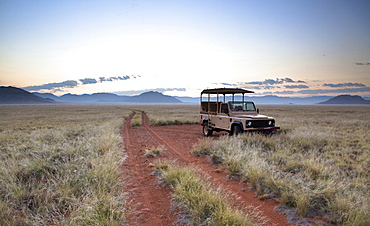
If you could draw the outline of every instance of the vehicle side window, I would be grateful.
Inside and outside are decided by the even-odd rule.
[[[243,110],[243,107],[240,105],[236,105],[235,108],[236,112],[237,111]]]
[[[254,105],[253,102],[245,102],[247,103],[239,102],[229,102],[230,106],[230,110],[233,111],[254,111],[256,110]]]
[[[246,103],[246,110],[249,111],[255,111],[255,107],[253,103]]]
[[[234,102],[230,102],[230,109],[233,111],[241,111],[243,110],[243,106],[242,103]]]
[[[221,104],[221,113],[229,114],[228,113],[228,108],[227,104]]]

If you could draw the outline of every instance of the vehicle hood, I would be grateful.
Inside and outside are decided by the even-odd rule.
[[[264,115],[257,114],[259,115],[251,115],[244,114],[240,115],[235,115],[235,117],[245,118],[256,119],[269,119],[272,118]]]

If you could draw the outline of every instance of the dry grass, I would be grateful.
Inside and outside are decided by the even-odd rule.
[[[125,157],[122,152],[119,131],[125,119],[132,111],[120,106],[99,105],[91,106],[0,106],[0,147],[1,151],[0,162],[0,225],[122,225],[124,221],[124,199],[122,191],[122,177],[120,173],[120,166]]]
[[[0,106],[0,113],[0,224],[10,225],[81,224],[91,224],[108,225],[122,224],[124,204],[118,166],[124,157],[120,149],[119,127],[123,124],[124,119],[134,111],[146,111],[153,125],[197,123],[199,109],[197,105],[119,105],[115,106],[105,105],[85,106]],[[260,197],[278,197],[283,203],[295,207],[298,215],[325,214],[335,223],[342,225],[369,225],[370,147],[370,107],[366,106],[259,106],[261,113],[273,116],[282,128],[279,132],[269,136],[258,134],[244,134],[239,137],[222,137],[218,141],[204,140],[194,150],[193,155],[209,155],[214,164],[223,163],[231,174],[236,174],[251,184]],[[161,168],[168,169],[169,165],[163,163]]]
[[[150,147],[143,149],[142,149],[138,151],[143,151],[146,153],[142,156],[148,158],[153,158],[157,156],[161,155],[162,151],[163,153],[164,147],[165,146],[158,146],[156,147]]]
[[[135,114],[131,121],[131,125],[132,127],[141,126],[142,124],[142,112],[140,111],[135,111],[134,110]]]
[[[195,225],[221,225],[219,226],[228,225],[259,225],[254,221],[248,215],[232,208],[227,199],[223,190],[214,188],[205,177],[200,175],[193,167],[178,167],[172,162],[157,161],[155,166],[161,175],[165,184],[174,190],[174,197],[180,208],[190,216],[188,224]]]
[[[141,111],[146,111],[147,115],[152,126],[174,125],[189,124],[194,124],[198,123],[199,105],[184,105],[176,104],[174,105],[136,105],[135,108]]]
[[[366,106],[261,106],[261,112],[276,117],[278,126],[282,127],[281,131],[269,136],[255,133],[243,135],[239,137],[230,137],[226,136],[217,141],[201,141],[198,146],[194,148],[194,153],[206,153],[216,163],[223,163],[227,168],[230,174],[237,174],[244,180],[249,182],[260,196],[279,197],[282,202],[296,208],[296,212],[301,216],[316,214],[328,214],[330,220],[337,224],[366,225],[370,224],[370,197],[368,192],[370,188],[370,107]]]

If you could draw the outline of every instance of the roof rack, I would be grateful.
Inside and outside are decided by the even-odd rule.
[[[203,94],[235,94],[242,93],[240,94],[250,93],[254,93],[254,91],[247,90],[238,88],[217,88],[215,89],[205,89],[201,92],[201,96]]]

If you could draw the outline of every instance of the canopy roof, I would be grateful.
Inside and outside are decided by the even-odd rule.
[[[250,93],[254,93],[253,91],[237,88],[218,88],[214,89],[206,89],[201,92],[201,96],[203,94],[241,94]]]

